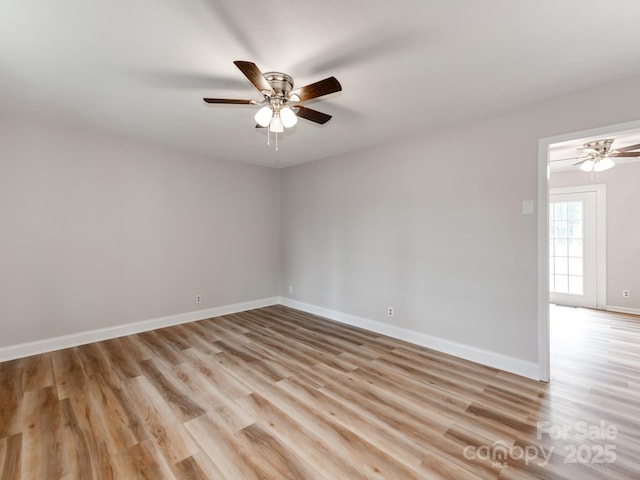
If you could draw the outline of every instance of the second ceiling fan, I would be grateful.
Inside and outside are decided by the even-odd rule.
[[[270,132],[279,133],[284,132],[285,128],[293,127],[297,122],[297,116],[319,124],[324,124],[330,120],[332,116],[301,105],[299,103],[341,91],[342,87],[336,78],[332,76],[311,84],[295,89],[293,78],[286,74],[278,72],[268,72],[263,74],[254,63],[246,61],[234,61],[234,63],[252,84],[265,98],[261,101],[245,99],[203,98],[206,103],[215,104],[262,105],[255,116],[257,127],[268,128]]]
[[[555,160],[555,161],[576,160],[580,160],[571,166],[579,166],[581,170],[588,172],[598,172],[606,170],[616,165],[612,158],[633,157],[640,157],[640,144],[636,144],[628,146],[611,149],[614,139],[603,139],[586,142],[582,147],[577,148],[578,151],[584,151],[584,155],[581,156]]]
[[[580,170],[597,172],[606,170],[616,165],[612,158],[619,157],[636,157],[640,156],[640,152],[634,151],[640,148],[639,144],[611,149],[614,139],[606,139],[602,140],[596,140],[585,143],[581,150],[587,151],[587,156],[573,165],[580,166]]]

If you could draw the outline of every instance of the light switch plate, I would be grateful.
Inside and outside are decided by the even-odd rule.
[[[522,205],[522,214],[527,215],[534,214],[534,201],[532,200],[523,200]]]

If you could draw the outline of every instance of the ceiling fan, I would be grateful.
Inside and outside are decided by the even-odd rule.
[[[264,97],[262,101],[239,99],[202,98],[208,104],[263,105],[255,115],[256,127],[268,128],[270,133],[283,133],[285,128],[293,127],[297,122],[297,116],[318,124],[326,124],[333,116],[299,105],[299,103],[341,91],[342,87],[336,78],[332,76],[311,84],[295,89],[293,78],[286,74],[278,72],[268,72],[263,74],[254,63],[246,61],[234,61],[235,65]]]
[[[587,172],[598,172],[606,170],[616,165],[612,158],[619,157],[640,157],[640,144],[631,145],[614,149],[610,149],[615,139],[602,139],[587,142],[581,147],[577,148],[578,151],[586,151],[584,156],[574,157],[556,160],[554,161],[562,161],[578,159],[580,160],[571,166],[580,166],[580,169]]]

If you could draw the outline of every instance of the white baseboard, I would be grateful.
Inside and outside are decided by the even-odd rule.
[[[346,324],[354,326],[402,340],[461,358],[536,380],[540,380],[540,367],[537,363],[516,358],[433,336],[361,317],[332,310],[283,297],[280,297],[280,304],[316,315],[321,316]]]
[[[0,361],[10,360],[124,336],[209,318],[279,304],[331,319],[343,323],[392,337],[465,359],[537,380],[541,378],[538,364],[429,335],[357,316],[344,313],[282,297],[272,297],[257,300],[222,306],[105,328],[4,347],[0,347]],[[627,311],[625,313],[636,313]]]
[[[227,305],[162,317],[123,325],[88,331],[10,346],[0,348],[0,361],[10,360],[53,351],[76,346],[110,339],[189,322],[225,315],[277,304],[279,303],[279,297],[272,297],[257,300]]]
[[[640,315],[640,309],[624,307],[615,306],[607,305],[605,309],[608,311],[612,311],[613,312],[631,314],[636,315]]]

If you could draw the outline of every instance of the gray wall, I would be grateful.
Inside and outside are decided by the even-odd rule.
[[[282,175],[282,267],[281,294],[295,300],[389,324],[525,360],[538,361],[537,300],[537,216],[521,214],[522,200],[537,199],[538,139],[638,119],[640,108],[640,77],[636,77],[445,128],[310,164],[287,168]],[[395,306],[395,317],[386,317],[386,306]]]
[[[219,161],[82,130],[0,117],[0,214],[2,233],[0,240],[0,347],[69,334],[278,295],[279,270],[279,171],[260,167]],[[194,304],[194,294],[202,294],[202,303]]]
[[[496,115],[492,115],[355,152],[279,171],[220,161],[83,130],[0,117],[0,312],[1,326],[0,347],[217,306],[281,295],[322,307],[375,320],[528,361],[537,361],[537,217],[521,215],[522,200],[537,199],[538,139],[637,119],[640,108],[640,76]],[[395,306],[395,318],[385,316],[388,305]],[[203,294],[203,304],[194,305],[194,294]]]
[[[606,248],[607,270],[607,306],[637,310],[640,314],[640,208],[640,163],[618,164],[614,168],[600,173],[595,182],[606,185]],[[591,184],[590,174],[577,170],[552,173],[549,183],[551,187],[579,186]],[[630,290],[631,295],[628,299],[621,296],[623,289]]]

